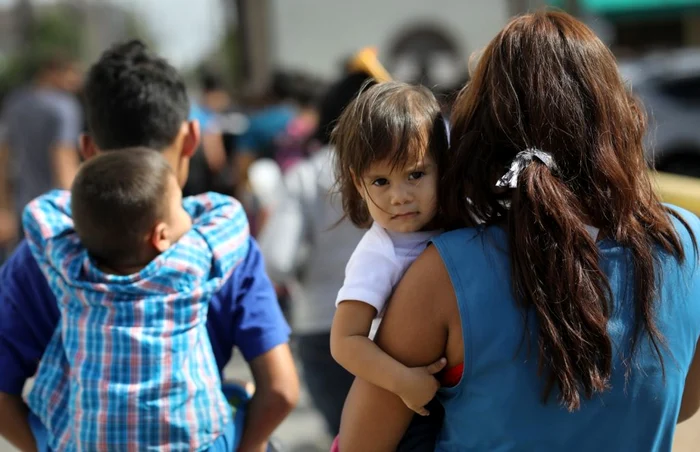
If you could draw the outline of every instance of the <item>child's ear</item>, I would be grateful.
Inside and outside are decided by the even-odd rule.
[[[365,189],[360,179],[356,177],[355,173],[351,170],[351,175],[354,186],[361,198],[364,200],[365,193]]]
[[[172,244],[170,229],[168,225],[163,222],[159,222],[153,229],[150,238],[150,242],[153,247],[161,253],[168,249]]]

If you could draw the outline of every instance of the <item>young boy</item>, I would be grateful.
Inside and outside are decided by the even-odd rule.
[[[221,390],[221,382],[205,326],[208,302],[246,254],[247,229],[238,224],[240,206],[233,198],[212,194],[183,199],[175,174],[161,154],[145,148],[119,152],[107,152],[83,164],[70,191],[54,191],[31,202],[24,211],[23,221],[29,245],[59,302],[61,321],[58,328],[70,366],[70,408],[73,433],[60,448],[90,450],[233,450],[235,432],[228,403]]]

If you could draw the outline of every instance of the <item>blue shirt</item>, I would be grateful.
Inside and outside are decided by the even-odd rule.
[[[238,150],[242,152],[248,152],[260,156],[271,156],[274,152],[275,139],[281,135],[286,129],[288,125],[296,115],[296,111],[292,107],[284,105],[278,105],[265,108],[249,116],[249,128],[238,138],[237,145]]]
[[[546,405],[541,400],[546,379],[538,374],[537,322],[533,313],[529,313],[529,336],[524,337],[524,317],[511,292],[511,273],[508,236],[504,229],[494,226],[483,229],[464,229],[448,232],[433,240],[452,281],[460,313],[465,353],[463,379],[457,386],[440,390],[439,397],[445,408],[444,422],[436,451],[670,451],[687,373],[693,358],[700,331],[700,270],[689,231],[676,219],[672,218],[687,258],[681,265],[675,257],[657,251],[662,282],[659,287],[660,301],[657,306],[656,323],[668,346],[664,351],[665,381],[658,360],[646,336],[640,340],[629,379],[625,383],[625,368],[621,356],[628,352],[634,322],[633,277],[631,252],[607,238],[598,242],[601,269],[608,277],[613,297],[608,329],[613,345],[613,367],[609,390],[588,400],[583,399],[580,410],[570,413],[556,401],[556,388]],[[700,220],[689,212],[675,208],[690,226],[696,238],[700,238]]]
[[[208,109],[196,103],[192,103],[189,114],[189,120],[195,120],[199,122],[202,133],[218,132],[218,126],[216,122],[217,115]]]
[[[231,421],[231,409],[221,389],[219,374],[207,335],[205,324],[209,301],[247,254],[249,232],[247,219],[241,205],[234,198],[214,193],[185,198],[182,205],[194,221],[191,230],[137,273],[126,275],[106,274],[95,266],[74,228],[70,205],[70,191],[54,190],[32,201],[24,211],[23,222],[29,244],[58,301],[61,314],[60,326],[41,362],[28,402],[31,409],[50,429],[49,439],[52,450],[120,450],[136,442],[141,450],[173,450],[192,451],[209,449]]]
[[[26,380],[35,374],[37,367],[58,324],[60,316],[56,299],[32,254],[27,243],[23,241],[0,270],[0,370],[0,392],[20,395]],[[288,342],[290,330],[281,310],[273,287],[265,272],[265,265],[257,244],[253,238],[249,238],[249,252],[218,293],[212,298],[207,317],[207,330],[218,368],[221,372],[231,357],[234,345],[240,350],[246,360],[250,361],[279,345]]]

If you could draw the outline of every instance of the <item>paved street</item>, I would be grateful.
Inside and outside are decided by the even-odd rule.
[[[280,426],[276,435],[284,444],[287,452],[324,452],[329,450],[330,439],[324,433],[321,419],[311,406],[306,392],[302,390],[302,397],[299,405],[292,415]],[[700,416],[696,416],[679,427],[673,452],[700,452]],[[225,371],[228,378],[249,378],[246,366],[240,358],[233,361]],[[0,452],[13,452],[16,451],[0,439]]]

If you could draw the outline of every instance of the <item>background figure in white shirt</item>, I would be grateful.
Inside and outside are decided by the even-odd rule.
[[[281,192],[274,193],[269,216],[258,238],[266,263],[268,274],[276,283],[285,285],[290,292],[290,321],[294,333],[296,356],[300,363],[304,382],[313,403],[325,421],[328,432],[332,438],[338,434],[343,405],[355,377],[334,361],[330,351],[330,332],[336,307],[328,301],[335,297],[343,283],[346,264],[365,232],[348,221],[339,222],[343,217],[341,198],[333,194],[336,178],[334,165],[335,153],[330,143],[330,135],[342,112],[372,77],[363,71],[353,71],[342,76],[330,87],[321,100],[319,107],[319,124],[308,150],[310,157],[299,162],[284,174]],[[258,177],[251,174],[250,180],[253,185]]]
[[[398,395],[407,406],[423,417],[429,414],[426,406],[433,398],[439,387],[435,374],[445,366],[446,361],[442,359],[425,367],[408,368],[384,352],[368,337],[373,321],[382,311],[395,286],[409,266],[427,246],[431,238],[440,233],[437,216],[437,183],[448,148],[446,129],[437,100],[427,88],[396,82],[386,82],[367,88],[344,111],[332,136],[336,151],[336,171],[345,214],[358,227],[369,228],[347,264],[344,284],[337,296],[337,307],[331,332],[331,351],[335,359],[351,373]],[[426,449],[430,449],[439,430],[439,422],[426,440]]]

